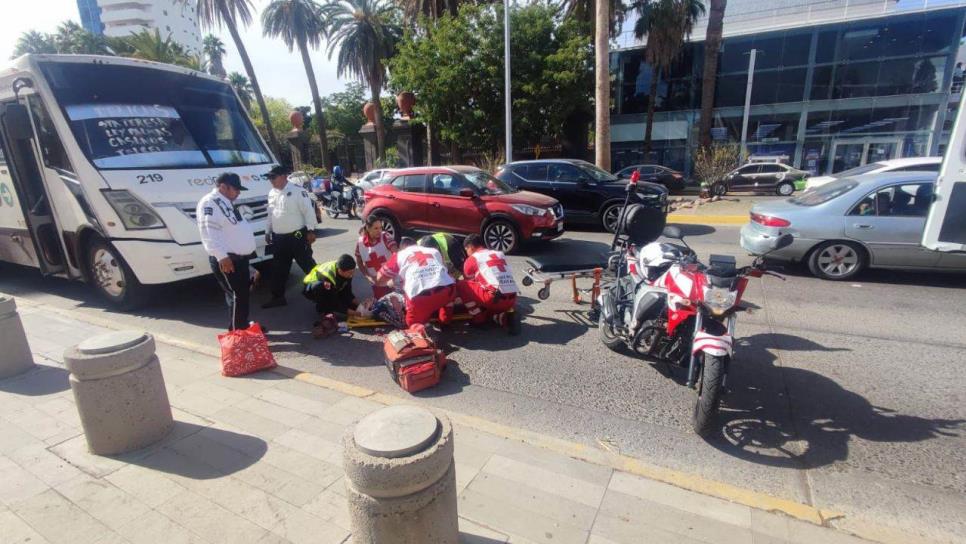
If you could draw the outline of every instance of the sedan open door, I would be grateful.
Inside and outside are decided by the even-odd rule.
[[[953,130],[953,135],[940,168],[940,173],[935,185],[935,193],[927,218],[923,235],[922,245],[929,249],[945,252],[966,252],[966,123],[964,114],[966,108],[961,108]]]

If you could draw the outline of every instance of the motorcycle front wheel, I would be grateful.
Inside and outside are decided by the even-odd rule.
[[[329,205],[326,205],[325,210],[327,216],[334,219],[338,218],[340,212],[337,206],[333,204]]]
[[[705,437],[712,433],[717,417],[727,361],[727,357],[719,357],[703,353],[703,362],[698,385],[698,397],[695,404],[692,420],[692,426],[695,433],[700,436]]]
[[[615,351],[621,351],[624,343],[622,338],[621,338],[613,332],[611,325],[606,322],[602,310],[598,319],[598,332],[600,340],[607,347]]]

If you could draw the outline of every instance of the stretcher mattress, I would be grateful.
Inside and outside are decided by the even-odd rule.
[[[607,262],[605,258],[597,258],[595,259],[583,259],[575,262],[571,260],[566,262],[553,260],[529,259],[525,262],[537,272],[550,273],[568,272],[583,270],[591,270],[595,268],[607,269]]]

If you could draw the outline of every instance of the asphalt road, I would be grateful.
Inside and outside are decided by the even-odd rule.
[[[918,533],[940,541],[962,542],[966,529],[966,378],[960,369],[966,360],[965,276],[873,271],[850,283],[823,282],[790,267],[787,282],[768,277],[751,284],[745,299],[759,307],[738,322],[739,350],[729,378],[719,432],[710,440],[699,439],[689,430],[694,393],[683,386],[681,372],[608,350],[598,341],[596,327],[586,322],[586,307],[571,302],[567,283],[554,284],[549,301],[536,300],[536,286],[525,288],[521,306],[525,314],[522,336],[509,337],[499,330],[481,330],[458,326],[444,334],[451,350],[443,386],[417,394],[426,403],[642,458],[646,461],[846,514],[843,528],[865,521]],[[128,315],[104,309],[86,286],[58,280],[43,280],[26,270],[8,265],[0,268],[0,290],[49,305],[110,318],[120,323],[211,345],[227,318],[214,280],[203,278],[164,288],[150,307]],[[281,364],[392,394],[405,395],[390,380],[382,361],[380,338],[364,332],[315,342],[308,334],[313,309],[298,293],[297,273],[292,272],[288,307],[262,311],[256,305],[252,316],[271,327],[273,348]],[[610,237],[600,232],[572,231],[556,242],[527,248],[527,254],[579,260],[607,249]],[[703,258],[712,252],[737,255],[740,263],[750,260],[736,244],[738,228],[685,225],[689,241]],[[326,235],[315,244],[316,256],[325,260],[351,250],[358,221],[326,219]],[[511,258],[519,280],[525,256]],[[259,303],[269,296],[263,289],[254,298]]]

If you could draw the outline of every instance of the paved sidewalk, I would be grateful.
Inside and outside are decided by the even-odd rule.
[[[88,454],[62,360],[64,349],[106,329],[72,320],[47,309],[19,308],[38,367],[24,375],[0,382],[0,541],[4,543],[166,543],[351,543],[342,471],[340,441],[348,426],[382,404],[269,372],[242,378],[221,378],[217,359],[159,342],[158,351],[175,417],[175,429],[164,441],[144,450],[115,458]],[[467,544],[534,543],[638,544],[643,543],[859,543],[866,542],[830,529],[678,488],[455,424],[456,466],[462,541]]]

